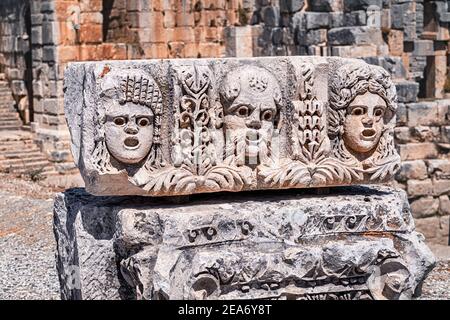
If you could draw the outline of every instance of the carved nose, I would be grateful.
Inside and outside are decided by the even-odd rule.
[[[138,126],[132,125],[127,125],[124,130],[126,133],[131,134],[137,134],[139,130],[137,127]]]
[[[368,125],[372,125],[373,123],[374,122],[372,117],[366,117],[364,118],[363,118],[362,122],[364,123],[362,124]]]
[[[258,120],[252,120],[247,123],[247,125],[248,127],[254,129],[260,129],[261,127],[261,122]]]

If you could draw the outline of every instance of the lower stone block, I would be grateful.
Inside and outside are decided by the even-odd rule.
[[[93,197],[81,189],[73,189],[57,195],[54,210],[54,230],[57,243],[57,263],[63,299],[409,299],[420,293],[421,283],[434,265],[435,259],[423,241],[423,236],[414,231],[414,224],[404,191],[386,187],[355,186],[342,188],[253,192],[234,194],[205,194],[179,198],[111,197]]]

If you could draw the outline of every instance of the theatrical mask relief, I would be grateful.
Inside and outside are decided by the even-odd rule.
[[[164,60],[135,63],[104,62],[95,64],[80,71],[81,65],[71,64],[66,72],[66,95],[65,105],[68,123],[71,131],[73,152],[89,191],[94,194],[180,195],[206,192],[263,189],[300,188],[386,182],[399,170],[400,159],[393,143],[393,128],[395,124],[396,90],[389,74],[383,68],[367,64],[359,60],[331,58],[284,57],[277,58]],[[67,93],[73,80],[80,82],[80,73],[91,80],[83,82],[82,91]],[[75,127],[82,121],[88,128],[80,132]]]

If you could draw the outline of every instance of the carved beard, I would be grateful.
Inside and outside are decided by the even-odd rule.
[[[229,130],[229,135],[226,142],[225,153],[225,159],[232,162],[235,166],[242,166],[246,165],[251,166],[255,166],[261,164],[267,164],[270,162],[271,150],[272,130],[262,129],[259,130],[243,129],[237,130]]]

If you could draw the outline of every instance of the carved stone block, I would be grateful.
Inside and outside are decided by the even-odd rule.
[[[268,58],[117,61],[72,63],[65,72],[65,113],[71,134],[73,155],[85,181],[88,192],[98,195],[179,195],[210,192],[267,189],[301,188],[383,182],[391,178],[399,168],[399,157],[393,145],[393,128],[395,124],[396,90],[388,72],[380,67],[369,65],[360,60],[314,57],[266,57]]]
[[[420,285],[436,261],[424,243],[422,235],[416,234],[405,191],[384,187],[353,187],[333,188],[328,195],[316,195],[309,190],[292,190],[280,191],[276,194],[266,191],[255,193],[223,194],[219,197],[207,194],[193,196],[191,203],[175,204],[167,197],[156,198],[151,201],[143,197],[98,197],[87,194],[83,189],[74,189],[58,195],[55,202],[54,219],[54,230],[57,241],[57,262],[63,299],[335,299],[408,299],[420,293]]]

